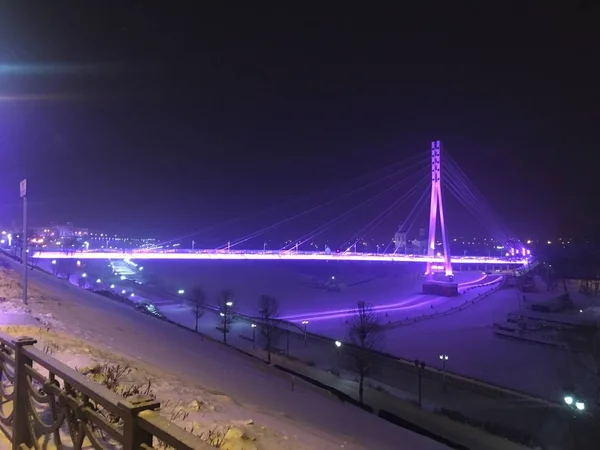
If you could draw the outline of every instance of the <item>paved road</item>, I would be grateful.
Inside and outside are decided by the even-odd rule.
[[[61,305],[37,305],[32,301],[32,307],[42,313],[51,312],[68,326],[68,330],[98,344],[110,347],[133,359],[140,359],[158,369],[175,375],[191,386],[200,385],[206,390],[225,393],[235,401],[230,410],[241,419],[250,414],[255,421],[288,436],[300,436],[299,440],[309,448],[332,449],[336,448],[359,449],[371,448],[397,450],[409,449],[440,450],[448,447],[429,439],[388,423],[374,416],[307,387],[291,391],[288,379],[275,370],[258,363],[254,359],[240,355],[236,350],[211,342],[189,332],[140,313],[128,307],[105,299],[92,293],[83,291],[48,274],[32,270],[30,282],[61,300]]]

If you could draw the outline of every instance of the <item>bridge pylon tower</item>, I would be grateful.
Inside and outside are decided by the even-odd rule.
[[[433,141],[431,144],[431,162],[432,166],[431,177],[431,195],[428,246],[428,250],[427,255],[431,257],[436,256],[436,237],[437,219],[439,214],[442,241],[445,275],[450,276],[453,274],[450,256],[450,251],[447,232],[446,230],[445,219],[442,196],[442,175],[441,171],[442,157],[442,145],[441,141]],[[433,267],[437,264],[429,261],[426,268],[426,275],[431,276],[435,271]]]

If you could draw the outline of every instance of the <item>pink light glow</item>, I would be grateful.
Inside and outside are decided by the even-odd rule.
[[[443,301],[446,298],[431,298],[431,296],[420,294],[399,302],[373,306],[374,311],[380,313],[398,312],[400,311],[411,310]],[[344,309],[319,311],[284,316],[282,319],[294,322],[299,322],[303,320],[316,321],[330,320],[351,317],[355,313],[353,308]],[[459,284],[459,288],[463,288],[468,285],[473,285],[473,287],[481,287],[493,284],[498,282],[503,278],[500,276],[491,276],[485,275],[476,280]],[[478,284],[487,278],[492,278],[490,282]]]
[[[423,295],[418,295],[402,302],[391,304],[374,306],[374,310],[379,313],[384,313],[406,311],[421,308],[424,306],[428,306],[445,300],[445,298],[433,298]],[[324,311],[312,313],[306,313],[302,315],[297,315],[282,317],[282,319],[294,322],[299,322],[302,320],[309,320],[309,322],[348,318],[355,314],[353,309],[342,310]]]
[[[448,276],[452,275],[452,266],[448,241],[446,231],[444,211],[442,197],[441,181],[442,177],[441,164],[442,153],[441,148],[442,146],[440,141],[433,141],[431,144],[431,189],[429,230],[428,241],[428,256],[433,258],[435,250],[435,244],[437,220],[439,214],[442,238],[444,270]],[[435,260],[431,259],[427,262],[426,274],[430,274],[432,271],[431,263]],[[442,256],[439,252],[437,256]]]
[[[488,277],[488,275],[484,274],[479,278],[475,280],[467,282],[459,283],[458,285],[459,287],[464,286],[470,284],[477,284],[477,283],[482,281]]]
[[[289,315],[281,318],[285,320],[304,319],[312,317],[318,317],[323,315],[340,314],[351,314],[354,312],[354,308],[344,308],[346,309],[317,311],[317,312]],[[396,303],[394,303],[379,305],[373,307],[374,311],[379,311],[387,308],[402,307],[409,305],[413,302],[421,299],[425,294],[420,294],[409,298]]]
[[[267,253],[259,251],[241,251],[203,250],[201,251],[173,251],[169,252],[153,251],[137,251],[124,253],[116,252],[101,252],[85,251],[72,253],[54,252],[37,252],[33,254],[33,258],[44,259],[76,259],[80,260],[91,259],[129,259],[142,260],[146,259],[163,260],[283,260],[358,261],[381,262],[428,262],[443,263],[443,257],[419,255],[378,254],[358,253],[339,254],[302,252],[280,252]],[[506,259],[495,257],[473,257],[457,256],[451,258],[453,262],[464,264],[481,264],[522,265],[526,264],[527,259]]]

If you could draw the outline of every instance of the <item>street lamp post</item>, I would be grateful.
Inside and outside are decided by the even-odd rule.
[[[27,261],[28,263],[27,255],[27,218],[27,180],[25,179],[20,182],[20,196],[23,200],[23,233],[22,256],[22,261],[24,265],[23,284],[23,302],[26,306],[28,303],[28,272]]]
[[[446,362],[447,362],[449,358],[447,354],[441,354],[440,353],[439,358],[442,362],[443,382],[443,391],[445,392],[447,387],[446,380],[447,382],[446,375]]]
[[[183,289],[179,289],[178,291],[178,295],[182,295],[182,297],[185,293],[185,290]],[[179,308],[183,308],[184,307],[184,303],[182,301],[179,305]]]
[[[338,340],[337,339],[334,343],[336,347],[336,357],[338,370],[341,371],[340,351],[341,345],[342,347],[342,342]]]
[[[251,323],[252,333],[253,349],[257,348],[256,347],[256,331],[257,325],[253,323],[252,325]]]
[[[226,317],[224,312],[220,312],[220,317],[222,318],[223,334],[223,343],[226,344],[227,344],[226,327]]]
[[[221,317],[223,317],[223,340],[224,344],[227,344],[227,327],[229,316],[229,308],[231,308],[233,304],[233,302],[228,300],[225,304],[224,312],[220,313]]]
[[[304,333],[304,345],[306,348],[307,344],[307,326],[309,322],[308,320],[303,320],[302,322]]]
[[[426,365],[423,361],[416,359],[414,362],[415,367],[417,368],[418,382],[418,403],[421,408],[422,405],[422,372],[424,369]]]

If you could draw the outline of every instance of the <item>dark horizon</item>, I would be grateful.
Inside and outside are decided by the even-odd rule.
[[[509,228],[522,238],[595,237],[600,219],[592,213],[595,204],[594,131],[600,117],[598,112],[600,67],[592,62],[599,40],[597,7],[560,6],[558,2],[503,2],[501,9],[486,4],[436,2],[371,11],[327,6],[314,10],[239,8],[142,5],[109,7],[40,2],[36,8],[4,3],[0,6],[0,152],[5,170],[0,182],[0,223],[20,222],[19,179],[30,180],[31,225],[69,221],[84,227],[122,234],[177,236],[319,191],[332,192],[362,174],[399,163],[422,152],[426,161],[430,142],[438,139]],[[490,235],[447,193],[447,206],[450,235]],[[294,214],[281,206],[217,232],[239,237]],[[383,196],[371,210],[331,233],[350,237],[395,200],[393,195]],[[414,205],[406,204],[372,233],[391,237]],[[301,235],[337,214],[333,208],[280,232]]]

